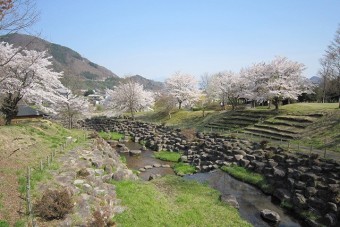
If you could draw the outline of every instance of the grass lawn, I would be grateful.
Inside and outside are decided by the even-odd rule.
[[[178,226],[193,226],[197,227],[202,226],[226,226],[230,227],[235,226],[251,226],[249,223],[241,219],[236,209],[221,203],[218,198],[220,193],[215,190],[194,181],[187,181],[179,177],[173,176],[169,176],[147,182],[137,181],[130,181],[112,182],[116,186],[118,198],[122,200],[122,205],[129,207],[125,212],[114,217],[117,226],[148,226],[152,227],[165,226],[173,227]]]
[[[182,175],[195,173],[195,167],[186,163],[178,162],[180,163],[176,163],[173,168],[174,168],[174,172],[178,175]]]
[[[107,140],[118,140],[124,137],[124,135],[120,133],[114,132],[107,132],[101,131],[100,133],[99,131],[99,136],[104,139]]]
[[[181,153],[175,152],[164,151],[160,151],[158,152],[154,152],[154,157],[161,160],[165,161],[178,162],[181,156]]]
[[[257,186],[265,192],[269,193],[271,190],[270,185],[266,183],[266,181],[264,177],[261,174],[255,173],[242,167],[234,165],[230,166],[223,166],[221,169],[226,172],[228,173],[237,179],[238,179],[244,182]]]

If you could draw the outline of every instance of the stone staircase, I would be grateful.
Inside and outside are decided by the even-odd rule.
[[[224,115],[215,119],[204,125],[205,128],[229,130],[234,131],[239,130],[248,126],[254,125],[271,117],[275,115],[275,113],[270,111],[262,111],[252,110],[244,111],[238,110],[240,111],[232,111],[224,113]]]
[[[243,132],[255,136],[269,138],[275,140],[280,140],[284,141],[298,139],[304,136],[304,135],[308,129],[306,128],[315,122],[324,115],[320,114],[314,114],[312,115],[280,115],[255,124],[244,128]]]

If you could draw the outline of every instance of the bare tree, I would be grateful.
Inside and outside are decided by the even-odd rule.
[[[325,75],[330,76],[328,77],[332,79],[332,82],[335,86],[337,91],[335,92],[336,96],[338,96],[339,107],[340,109],[340,25],[339,25],[335,35],[334,39],[328,47],[327,46],[326,52],[322,60],[320,61],[323,62],[328,65],[322,65],[322,67],[327,67],[327,70],[325,71]]]
[[[4,35],[17,32],[21,30],[24,30],[32,26],[39,18],[39,14],[36,8],[35,0],[6,0],[4,1],[0,1],[0,8],[1,6],[0,15],[0,34]]]

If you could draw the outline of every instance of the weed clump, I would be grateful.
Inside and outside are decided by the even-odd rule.
[[[91,224],[92,227],[112,227],[116,226],[115,222],[110,219],[103,213],[98,210],[95,210],[93,214],[93,220]]]
[[[47,189],[44,193],[40,201],[39,200],[35,206],[35,213],[42,218],[46,220],[62,219],[66,216],[65,215],[71,212],[73,207],[71,196],[67,190],[66,189],[58,190],[51,190]]]

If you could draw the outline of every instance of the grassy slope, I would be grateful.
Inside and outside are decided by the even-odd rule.
[[[127,211],[114,217],[119,226],[230,226],[252,226],[240,218],[237,210],[218,201],[219,194],[217,191],[193,181],[186,181],[178,177],[172,176],[168,176],[148,182],[136,182],[126,181],[113,183],[117,186],[118,197],[122,199],[122,204],[129,207]]]
[[[40,121],[29,122],[23,122],[17,125],[7,126],[0,126],[0,175],[1,179],[0,190],[1,203],[0,210],[0,220],[5,220],[12,224],[14,224],[20,218],[17,211],[19,211],[21,202],[19,196],[24,190],[23,185],[20,186],[18,181],[23,181],[23,176],[26,170],[27,166],[34,167],[38,167],[41,159],[42,160],[46,161],[46,157],[51,154],[52,151],[60,147],[60,145],[65,143],[66,137],[71,136],[74,138],[84,138],[84,133],[79,130],[68,130],[58,125],[45,120],[38,120]],[[78,143],[74,143],[68,147],[77,146]],[[44,177],[36,175],[37,179]]]

